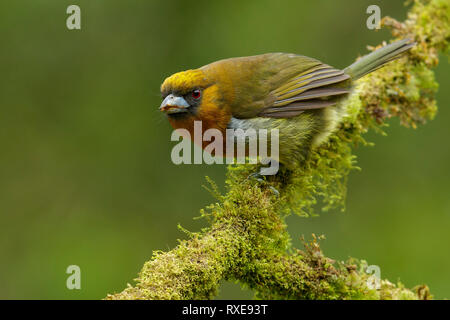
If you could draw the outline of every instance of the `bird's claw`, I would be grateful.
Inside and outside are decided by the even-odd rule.
[[[276,197],[279,197],[280,195],[279,191],[275,188],[274,187],[269,185],[269,188]]]
[[[263,182],[265,181],[265,177],[260,173],[259,172],[255,172],[251,174],[246,178],[249,180],[255,180],[259,182]]]

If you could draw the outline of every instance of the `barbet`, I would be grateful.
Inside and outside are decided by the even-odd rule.
[[[204,66],[200,68],[176,73],[166,79],[161,86],[163,101],[159,109],[166,114],[171,125],[176,129],[187,129],[194,137],[194,121],[201,121],[203,131],[213,128],[219,130],[225,138],[225,129],[268,129],[279,129],[279,159],[272,159],[289,168],[293,168],[304,161],[311,149],[323,143],[336,128],[346,112],[345,103],[353,88],[354,81],[396,59],[415,45],[409,40],[404,39],[385,46],[363,57],[343,70],[336,69],[315,59],[300,55],[283,53],[271,53],[253,56],[225,59]]]

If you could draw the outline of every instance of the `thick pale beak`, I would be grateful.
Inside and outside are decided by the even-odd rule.
[[[177,113],[188,112],[188,110],[187,110],[190,106],[183,97],[176,96],[172,94],[169,94],[163,101],[159,109],[167,114],[172,114]]]

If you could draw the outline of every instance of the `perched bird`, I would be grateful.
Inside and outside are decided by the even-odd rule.
[[[176,129],[187,129],[193,137],[194,121],[202,121],[202,131],[212,128],[220,130],[225,138],[225,129],[271,129],[275,128],[279,130],[279,158],[274,160],[291,169],[305,159],[312,148],[324,142],[337,127],[341,119],[345,114],[345,101],[351,92],[354,81],[396,59],[416,44],[406,39],[385,46],[363,57],[343,70],[336,69],[315,59],[300,55],[284,53],[271,53],[246,57],[233,58],[217,61],[199,68],[176,73],[167,78],[160,87],[163,98],[160,110],[166,114],[171,125]]]

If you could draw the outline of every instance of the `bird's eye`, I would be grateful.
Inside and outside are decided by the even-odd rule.
[[[194,89],[196,90],[193,90],[191,94],[192,94],[192,98],[196,99],[197,101],[201,96],[201,91],[198,89]]]

